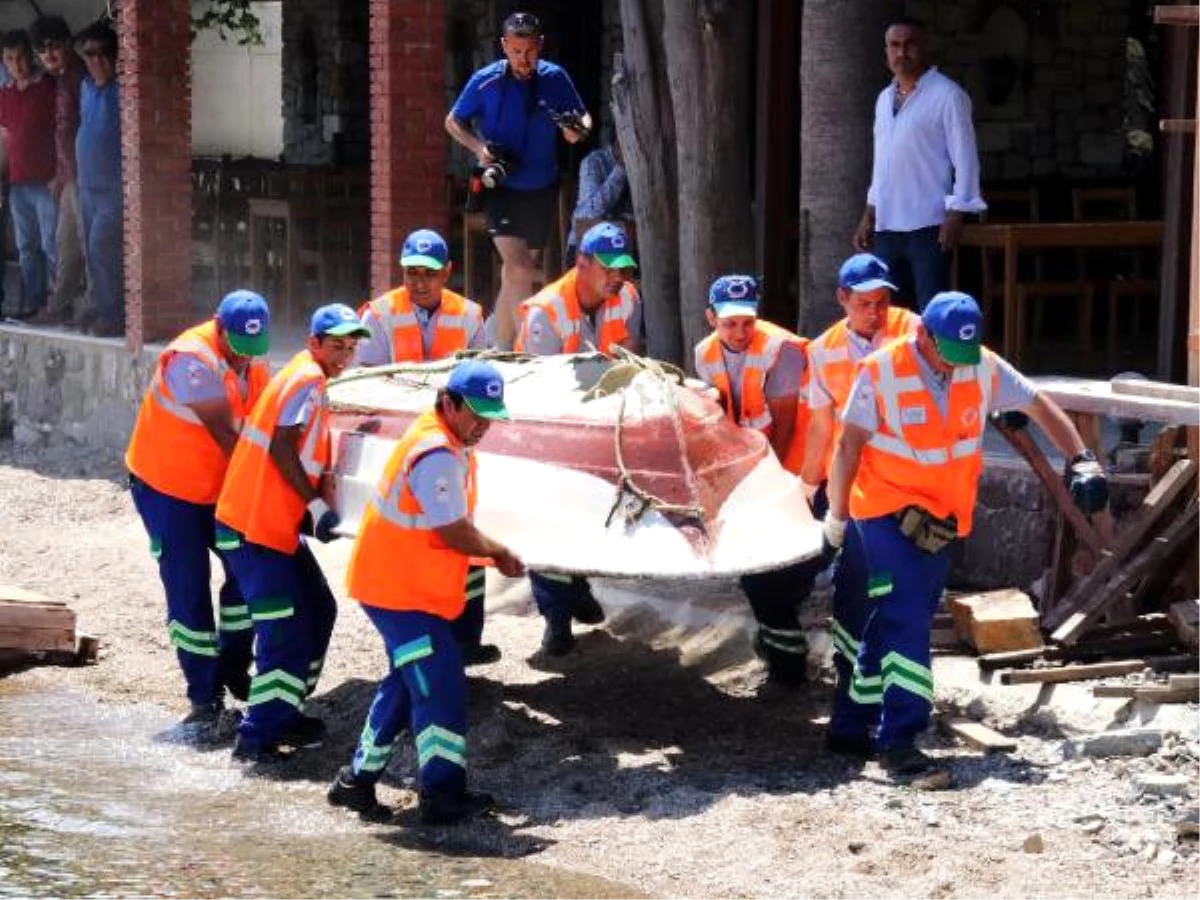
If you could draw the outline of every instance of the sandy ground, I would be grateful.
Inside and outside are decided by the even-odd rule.
[[[1186,726],[1150,758],[1070,759],[1062,732],[1043,718],[1024,716],[1000,724],[1020,739],[1017,753],[988,757],[931,733],[927,747],[948,763],[953,775],[952,789],[934,792],[893,785],[874,764],[852,765],[822,753],[822,724],[829,697],[828,671],[816,667],[812,686],[788,693],[765,684],[751,653],[738,597],[719,586],[690,627],[668,626],[639,607],[616,613],[609,625],[585,632],[574,655],[552,663],[538,659],[540,628],[521,582],[490,582],[488,638],[504,650],[502,662],[470,672],[472,782],[495,793],[504,805],[500,817],[421,837],[434,850],[472,855],[518,857],[606,878],[651,896],[994,897],[1192,897],[1198,888],[1196,839],[1177,836],[1177,823],[1196,808],[1198,754],[1195,706],[1185,711]],[[149,701],[184,713],[182,683],[166,640],[160,584],[117,464],[77,449],[29,451],[0,442],[0,580],[59,597],[78,610],[81,628],[102,638],[99,665],[83,668],[35,668],[9,677],[88,691],[106,702]],[[317,791],[349,757],[384,662],[378,638],[359,609],[344,601],[322,684],[310,705],[332,728],[325,748],[303,752],[286,777],[310,779]],[[413,829],[412,751],[408,748],[392,762],[380,798],[407,809],[393,825],[365,827]],[[1187,776],[1182,795],[1156,796],[1138,785],[1162,773]],[[320,551],[337,590],[347,548],[343,542]]]

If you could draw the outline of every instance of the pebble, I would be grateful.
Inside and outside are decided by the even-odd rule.
[[[1138,773],[1133,776],[1133,785],[1137,792],[1159,796],[1181,796],[1186,794],[1189,780],[1187,776],[1179,774]]]
[[[1023,843],[1023,848],[1024,852],[1032,854],[1040,854],[1044,852],[1044,841],[1040,833],[1035,832],[1026,837]]]
[[[1155,863],[1166,866],[1174,863],[1178,857],[1178,854],[1171,850],[1165,848],[1159,852],[1155,858]]]
[[[1123,756],[1144,756],[1154,753],[1162,746],[1164,734],[1161,730],[1151,729],[1131,729],[1110,731],[1087,736],[1065,742],[1063,751],[1069,756],[1083,756],[1104,758]]]
[[[1077,817],[1074,821],[1085,834],[1097,834],[1105,827],[1106,821],[1102,816],[1096,815],[1087,815],[1085,816]]]

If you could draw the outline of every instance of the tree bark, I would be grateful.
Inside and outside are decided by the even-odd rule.
[[[620,0],[624,50],[614,61],[612,102],[616,131],[627,172],[637,225],[638,258],[649,354],[656,358],[679,362],[682,358],[680,306],[679,216],[674,147],[677,135],[662,46],[664,0]]]
[[[753,0],[668,0],[663,5],[663,38],[667,75],[675,117],[679,215],[680,309],[685,355],[710,330],[704,318],[708,287],[715,276],[730,272],[751,272],[754,264],[752,197],[753,93],[752,35],[756,4]]]
[[[842,262],[854,252],[850,239],[865,207],[872,165],[874,102],[889,77],[885,67],[884,30],[897,10],[895,1],[855,4],[851,15],[844,0],[804,0],[801,30],[801,106],[800,123],[801,143],[799,283],[799,322],[802,332],[814,336],[842,315],[835,298],[837,270]]]

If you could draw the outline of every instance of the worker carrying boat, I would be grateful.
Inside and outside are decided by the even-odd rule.
[[[839,739],[876,747],[884,767],[896,777],[934,769],[935,762],[916,747],[915,740],[928,725],[934,693],[930,657],[930,626],[946,582],[952,543],[970,534],[978,482],[982,468],[984,431],[989,414],[1015,411],[1028,414],[1069,461],[1070,493],[1083,513],[1094,514],[1107,506],[1107,483],[1101,467],[1063,411],[1001,357],[982,346],[984,320],[975,299],[960,292],[936,294],[924,309],[915,335],[900,337],[870,354],[861,362],[842,415],[842,429],[831,465],[828,486],[829,509],[822,528],[827,547],[842,548],[853,528],[865,554],[871,608],[867,617],[848,695],[857,710],[839,716]]]
[[[760,290],[757,280],[748,274],[731,274],[718,277],[710,287],[705,317],[714,331],[694,347],[694,364],[699,378],[716,389],[728,417],[744,428],[760,431],[767,437],[778,459],[789,472],[798,473],[802,459],[807,415],[802,393],[806,385],[806,340],[758,317]],[[798,605],[807,597],[812,585],[812,564],[801,563],[771,571],[740,576],[741,583],[757,622],[756,650],[766,663],[769,681],[793,686],[807,680],[807,642],[798,619]]]
[[[437,231],[420,228],[407,236],[401,248],[402,285],[363,305],[359,312],[371,336],[359,343],[357,363],[365,367],[401,363],[418,363],[448,358],[465,349],[482,350],[488,347],[481,305],[446,288],[453,266],[446,241]],[[481,566],[470,566],[465,582],[466,604],[462,616],[453,623],[467,666],[495,663],[502,654],[496,645],[482,643],[485,614],[485,569]]]
[[[580,243],[575,265],[562,276],[518,306],[519,332],[515,347],[519,351],[537,355],[585,352],[591,346],[608,356],[614,344],[637,351],[643,313],[640,298],[635,290],[625,290],[625,272],[638,265],[630,252],[625,230],[615,223],[601,222],[589,229]]]
[[[393,450],[360,525],[347,570],[347,589],[380,633],[387,653],[388,672],[379,686],[350,765],[342,768],[327,794],[330,803],[352,809],[369,819],[386,818],[391,812],[377,800],[375,785],[396,750],[400,732],[407,727],[416,742],[420,819],[429,824],[448,823],[486,811],[494,803],[490,795],[467,789],[466,750],[466,684],[462,655],[451,625],[464,607],[462,585],[472,558],[490,559],[504,576],[517,577],[525,571],[521,560],[505,546],[482,532],[474,524],[477,464],[474,449],[495,421],[510,418],[504,402],[504,380],[496,367],[479,359],[460,362],[436,396],[435,406],[415,419]]]
[[[517,307],[521,321],[516,350],[538,355],[581,352],[591,346],[608,355],[615,344],[634,350],[642,313],[640,299],[635,292],[622,292],[625,271],[638,265],[628,249],[626,231],[614,223],[602,222],[590,228],[581,240],[575,265],[566,274]],[[586,577],[530,572],[530,581],[534,600],[545,622],[541,649],[549,656],[563,656],[575,646],[572,623],[600,624],[606,615],[594,596]]]
[[[915,333],[921,318],[909,310],[890,305],[896,287],[889,279],[888,265],[869,253],[853,255],[840,266],[836,298],[845,316],[808,344],[809,375],[808,398],[809,420],[801,474],[804,490],[816,515],[823,516],[827,508],[825,486],[840,427],[838,417],[844,409],[861,359],[890,341]],[[868,611],[866,559],[856,529],[849,529],[833,573],[834,590],[831,631],[837,679],[831,719],[825,743],[831,751],[869,757],[872,749],[861,724],[861,708],[849,699],[848,693]]]
[[[267,385],[270,374],[264,358],[269,346],[269,309],[265,298],[246,289],[229,293],[218,306],[213,318],[182,333],[160,354],[126,452],[133,502],[147,530],[166,596],[168,635],[184,676],[191,710],[182,723],[185,736],[204,741],[218,737],[226,688],[236,699],[247,699],[253,635],[245,602],[215,537],[215,506],[243,421]],[[216,553],[226,573],[219,595],[220,617],[215,619],[210,588],[210,550]]]
[[[353,358],[357,340],[369,334],[352,309],[340,303],[320,307],[312,316],[307,345],[269,383],[239,436],[217,504],[217,543],[225,552],[248,606],[254,630],[255,675],[251,683],[247,713],[239,728],[233,754],[238,760],[267,762],[285,759],[282,747],[318,746],[324,736],[324,722],[301,712],[304,702],[317,685],[336,616],[336,601],[301,531],[307,520],[312,534],[323,543],[334,539],[339,519],[333,507],[327,380],[340,374]]]

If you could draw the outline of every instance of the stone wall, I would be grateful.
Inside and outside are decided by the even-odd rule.
[[[124,451],[136,417],[136,413],[159,352],[160,346],[148,346],[139,353],[131,352],[120,342],[62,333],[39,332],[21,328],[0,326],[0,439],[11,437],[18,443],[28,445],[50,445],[68,441],[118,455]]]
[[[368,0],[288,0],[283,5],[283,57],[282,98],[284,118],[284,159],[287,163],[310,165],[365,165],[369,158],[369,123]]]
[[[1121,174],[1125,143],[1121,132],[1126,36],[1131,26],[1129,0],[947,0],[908,0],[907,13],[925,21],[932,31],[935,61],[948,75],[961,83],[972,97],[984,183],[1052,176],[1074,179],[1097,179]]]

